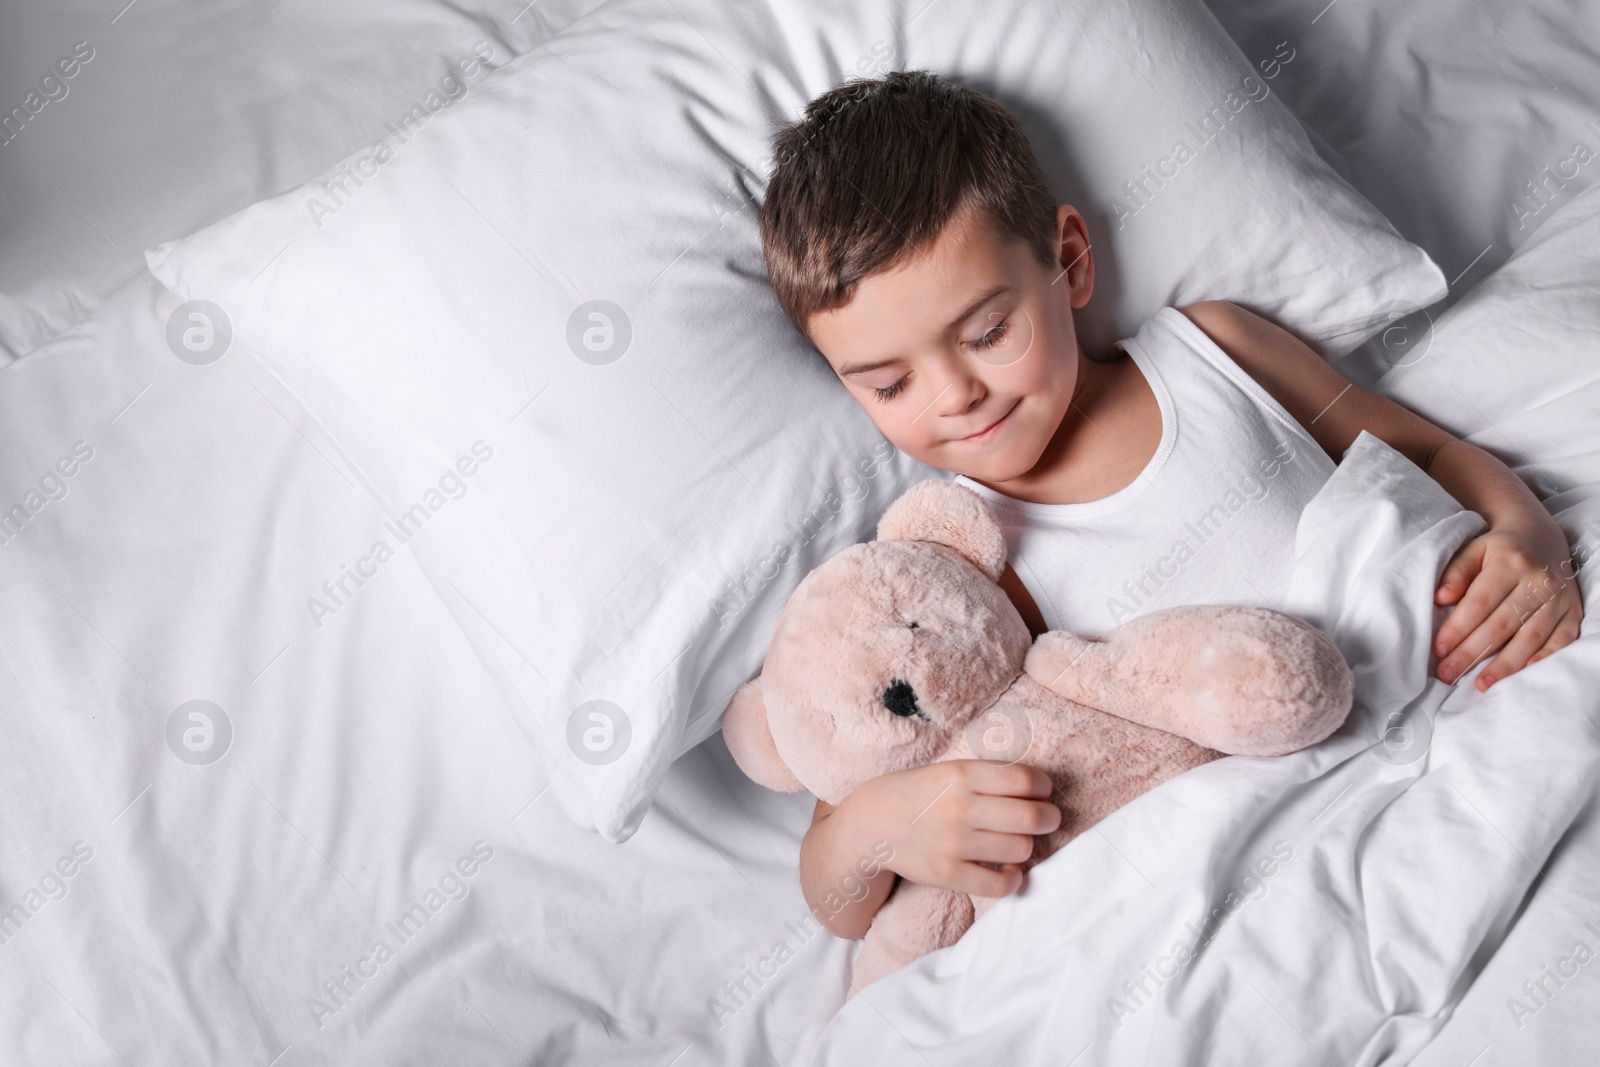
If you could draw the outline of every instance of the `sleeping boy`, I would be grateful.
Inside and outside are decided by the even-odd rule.
[[[1082,215],[1053,201],[1049,184],[1016,118],[992,98],[922,70],[833,88],[778,134],[760,223],[766,268],[779,302],[889,441],[916,460],[947,471],[990,502],[1012,550],[1001,584],[1034,634],[1053,629],[1100,633],[1140,613],[1181,604],[1281,606],[1291,571],[1297,521],[1348,446],[1365,429],[1410,459],[1489,527],[1459,550],[1443,572],[1435,603],[1455,607],[1435,637],[1439,678],[1452,684],[1496,652],[1474,682],[1480,691],[1575,640],[1583,612],[1565,535],[1520,479],[1492,456],[1345,378],[1295,336],[1227,300],[1162,309],[1098,359],[1081,352],[1072,317],[1092,296],[1094,263]],[[800,855],[806,901],[838,937],[861,938],[898,877],[977,896],[1000,897],[1018,889],[1035,834],[1052,831],[1061,819],[1044,772],[1025,766],[960,759],[889,774],[864,783],[835,809],[819,801]],[[893,857],[843,910],[821,909],[822,899],[880,840],[894,843]]]

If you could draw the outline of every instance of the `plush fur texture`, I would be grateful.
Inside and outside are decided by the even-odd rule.
[[[941,760],[979,757],[1035,765],[1051,777],[1064,822],[1055,832],[1037,837],[1028,869],[1111,812],[1174,775],[1224,754],[1277,755],[1318,742],[1342,724],[1351,706],[1353,676],[1331,639],[1304,622],[1268,609],[1196,606],[1149,613],[1097,638],[1051,631],[1035,639],[997,582],[1007,558],[1002,532],[980,496],[953,482],[934,480],[916,485],[889,508],[878,525],[878,540],[848,547],[803,578],[780,616],[761,675],[738,690],[723,719],[724,736],[737,762],[754,780],[779,791],[806,790],[834,806],[872,777]],[[993,901],[901,881],[875,918],[855,965],[855,989],[957,939]]]

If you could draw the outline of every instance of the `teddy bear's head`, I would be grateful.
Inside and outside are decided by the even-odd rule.
[[[738,690],[722,720],[725,739],[738,764],[757,782],[782,791],[806,790],[834,805],[871,777],[930,762],[944,752],[975,716],[995,701],[1021,672],[1032,639],[1026,625],[997,582],[1005,566],[1006,548],[999,526],[978,494],[951,481],[931,480],[913,487],[884,512],[874,541],[854,545],[834,555],[802,580],[779,616],[761,674]]]

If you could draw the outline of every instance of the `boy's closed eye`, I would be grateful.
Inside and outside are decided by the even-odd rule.
[[[964,342],[971,350],[991,350],[1002,344],[1010,327],[1010,319],[1003,319],[976,340]],[[893,399],[901,393],[910,375],[906,374],[899,377],[896,381],[885,387],[874,387],[873,392],[880,401],[887,402]]]

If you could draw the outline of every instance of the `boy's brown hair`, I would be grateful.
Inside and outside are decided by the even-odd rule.
[[[847,305],[860,278],[891,267],[932,242],[958,210],[978,206],[999,235],[1024,241],[1047,269],[1055,264],[1057,207],[1048,181],[1017,118],[993,98],[924,70],[892,72],[879,79],[853,80],[826,92],[808,104],[803,117],[778,131],[773,139],[774,163],[761,212],[761,233],[766,270],[781,306],[802,334],[812,315]]]

